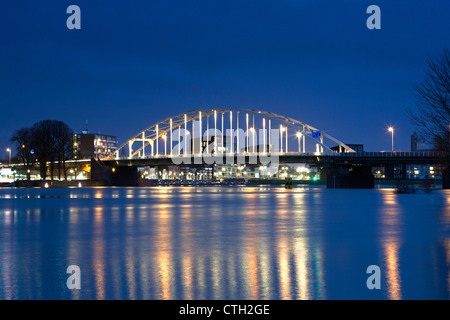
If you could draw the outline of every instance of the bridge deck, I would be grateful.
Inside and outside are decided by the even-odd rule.
[[[247,154],[239,153],[216,155],[211,156],[191,155],[172,156],[166,155],[151,156],[136,158],[129,158],[125,157],[102,161],[107,165],[145,166],[160,165],[185,165],[222,164],[253,164],[276,163],[284,164],[293,163],[310,163],[323,164],[327,163],[346,164],[365,164],[374,166],[390,164],[439,164],[442,159],[442,154],[437,152],[373,152],[351,153],[339,153],[325,154],[311,153],[286,152],[282,153],[258,154],[249,153]]]

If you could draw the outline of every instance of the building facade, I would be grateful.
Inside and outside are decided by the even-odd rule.
[[[422,151],[427,151],[425,138],[421,137],[415,132],[411,135],[411,152]]]
[[[73,159],[88,159],[92,158],[99,159],[103,159],[108,156],[112,155],[116,152],[117,148],[117,140],[115,136],[107,135],[99,133],[95,134],[84,131],[80,134],[73,134]]]
[[[433,165],[408,165],[407,168],[407,178],[410,179],[432,179],[441,178],[440,169]]]

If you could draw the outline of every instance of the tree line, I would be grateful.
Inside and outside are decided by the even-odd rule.
[[[442,156],[441,163],[443,171],[443,188],[450,188],[450,49],[445,49],[434,57],[428,58],[428,65],[422,82],[415,85],[415,89],[416,103],[414,108],[408,110],[409,116],[413,122],[432,145],[433,150],[440,152]]]
[[[72,157],[73,131],[68,125],[61,121],[53,120],[43,120],[29,127],[19,129],[14,132],[10,140],[15,146],[17,152],[17,156],[24,166],[27,172],[27,179],[30,180],[30,170],[35,164],[39,165],[41,179],[45,180],[47,177],[47,169],[49,169],[51,181],[55,176],[55,169],[59,178],[63,177],[67,179],[66,164],[65,162]]]
[[[409,115],[413,122],[429,140],[432,144],[435,150],[450,153],[450,58],[450,51],[446,48],[434,58],[429,58],[423,81],[414,86],[416,99],[416,104],[415,108],[409,110]]]

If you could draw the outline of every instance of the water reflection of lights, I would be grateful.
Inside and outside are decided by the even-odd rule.
[[[392,240],[387,240],[384,244],[385,255],[385,259],[387,264],[387,269],[388,291],[389,299],[394,300],[401,300],[401,282],[399,270],[399,263],[398,259],[399,251],[399,246],[394,239],[390,239]]]
[[[279,254],[278,258],[279,268],[280,292],[281,299],[287,300],[291,300],[290,279],[290,271],[289,254],[289,250],[288,246],[286,242],[287,240],[285,236],[280,239],[279,248],[278,246]]]
[[[450,265],[450,239],[448,238],[444,240],[444,245],[446,258],[446,262],[447,266]],[[450,292],[450,270],[447,270],[447,291]]]
[[[399,270],[399,255],[401,235],[400,232],[403,221],[402,220],[402,213],[398,204],[398,195],[394,194],[391,190],[381,190],[382,194],[383,204],[380,211],[381,237],[381,244],[383,248],[385,262],[387,270],[387,286],[388,298],[392,300],[399,300],[402,298],[401,289],[401,278]]]
[[[392,189],[385,189],[387,190],[383,190],[383,203],[386,205],[397,205],[397,194],[396,194],[390,190]]]
[[[450,228],[450,191],[448,190],[444,190],[446,198],[447,201],[441,216],[441,225],[443,225],[445,230],[449,230]],[[443,240],[443,244],[445,252],[446,262],[447,266],[449,266],[450,264],[450,238],[446,238]],[[448,269],[447,272],[447,291],[450,292],[450,269]]]
[[[9,253],[6,249],[0,256],[0,295],[1,299],[17,299],[14,288],[13,282],[14,268],[14,264],[12,260],[13,255]],[[15,214],[13,210],[7,209],[0,212],[0,223],[3,223],[7,227],[12,225]],[[14,237],[14,233],[11,229],[13,228],[4,228],[1,235],[2,242],[1,244],[10,242]]]
[[[165,189],[155,193],[153,189],[96,189],[84,188],[73,193],[84,199],[70,200],[72,205],[68,211],[55,215],[61,224],[67,212],[68,232],[66,247],[66,260],[81,267],[83,284],[93,284],[92,293],[94,299],[148,299],[280,299],[298,299],[323,298],[325,286],[322,273],[322,248],[319,240],[311,244],[311,222],[316,223],[320,213],[313,216],[309,207],[311,199],[304,190],[259,190],[246,187],[243,193],[234,189],[202,189],[188,188],[175,192]],[[13,218],[21,215],[11,210],[0,212],[3,225],[14,224]],[[31,225],[41,213],[34,211],[24,211]],[[104,200],[114,194],[124,202]],[[87,291],[80,290],[73,293],[72,297],[83,296]],[[128,197],[139,199],[135,201],[123,200]],[[1,284],[10,281],[4,278]],[[227,210],[223,210],[225,202]]]
[[[270,257],[267,252],[269,251],[268,242],[266,239],[262,239],[260,247],[259,262],[258,267],[261,280],[260,284],[261,288],[260,289],[261,295],[260,299],[271,299],[271,279],[270,272],[271,268],[270,263]]]
[[[137,286],[136,279],[137,269],[136,264],[137,257],[136,259],[137,254],[133,245],[133,240],[127,237],[125,244],[127,249],[126,254],[126,266],[125,264],[126,272],[126,279],[128,295],[130,300],[137,300]]]
[[[183,269],[183,276],[182,276],[184,288],[184,299],[190,300],[194,299],[193,284],[194,271],[193,266],[193,258],[190,252],[188,252],[183,255],[182,261]]]
[[[278,232],[279,239],[277,244],[278,262],[278,273],[280,288],[280,298],[286,300],[291,300],[291,287],[290,256],[290,245],[288,236],[286,232]],[[280,209],[277,210],[277,220],[279,221],[281,230],[287,230],[292,223],[289,218],[290,213],[291,213],[289,200],[286,193],[276,194],[276,200],[277,202],[276,207]]]
[[[278,254],[278,265],[280,292],[280,299],[310,299],[315,296],[321,299],[325,298],[325,284],[323,276],[322,248],[320,246],[320,242],[314,246],[314,252],[311,251],[309,230],[312,222],[312,218],[308,212],[303,191],[296,191],[302,193],[295,193],[291,194],[287,197],[282,197],[278,199],[277,208],[280,208],[277,212],[280,222],[277,248]],[[293,229],[293,236],[285,231]],[[320,215],[316,215],[313,219],[320,219]],[[315,292],[311,292],[314,287]]]
[[[80,215],[79,213],[80,209],[76,207],[71,207],[69,210],[68,223],[69,221],[68,227],[68,231],[69,239],[75,239],[78,237],[80,229],[78,228],[80,220]],[[74,241],[67,241],[67,256],[66,258],[70,265],[78,265],[80,264],[82,252],[81,253],[78,246],[74,245]],[[71,290],[72,299],[76,300],[80,299],[81,294],[81,290]]]
[[[94,213],[94,226],[96,234],[93,241],[93,253],[94,259],[93,263],[94,273],[96,284],[96,299],[101,300],[105,300],[105,281],[104,277],[105,273],[104,257],[105,245],[103,235],[104,228],[102,207],[96,207]]]
[[[10,210],[5,210],[1,212],[1,215],[5,215],[4,216],[2,219],[5,224],[6,225],[10,225],[12,223],[13,215],[13,211],[9,209]]]
[[[184,289],[184,299],[190,300],[194,299],[193,283],[194,273],[193,261],[194,257],[192,256],[193,250],[192,238],[191,236],[193,231],[192,224],[192,204],[186,204],[181,206],[184,208],[181,210],[182,214],[182,229],[181,236],[182,240],[181,242],[183,255],[182,259],[183,273],[182,278]]]
[[[450,191],[446,192],[447,197],[446,200],[446,206],[442,214],[441,219],[441,224],[443,224],[448,229],[450,229]],[[447,191],[446,189],[445,191]]]
[[[213,282],[213,299],[215,300],[219,300],[223,299],[222,293],[223,289],[222,286],[223,276],[223,272],[222,268],[223,264],[222,257],[222,253],[218,250],[214,250],[216,251],[212,252],[211,259],[211,271],[214,276],[212,280]]]
[[[198,299],[203,300],[205,300],[207,296],[207,292],[209,284],[208,282],[211,280],[209,276],[213,276],[212,274],[208,272],[207,263],[210,257],[210,255],[199,255],[196,260],[195,262],[196,276],[196,287],[198,292],[197,295]]]
[[[259,286],[258,253],[258,247],[259,243],[257,235],[258,229],[258,222],[257,220],[260,213],[257,206],[257,201],[261,200],[256,198],[256,194],[257,193],[253,193],[252,196],[248,197],[247,209],[245,210],[248,214],[246,216],[247,233],[246,238],[249,239],[246,252],[246,260],[245,262],[248,267],[248,275],[244,278],[248,279],[248,287],[250,291],[250,299],[255,300],[259,300]]]
[[[304,300],[309,299],[310,297],[308,285],[308,270],[307,265],[308,253],[308,249],[305,243],[300,243],[296,249],[297,256],[296,260],[297,260],[296,268],[298,291],[297,299]],[[305,242],[303,238],[303,241],[298,242]]]
[[[172,289],[171,279],[172,281],[171,270],[172,267],[171,262],[171,241],[170,236],[171,228],[170,213],[167,206],[164,204],[159,204],[157,212],[159,213],[158,218],[158,225],[157,229],[158,233],[157,241],[158,245],[158,251],[156,252],[156,256],[158,264],[158,272],[161,291],[161,299],[168,300],[172,298]]]
[[[248,260],[249,280],[249,288],[251,293],[250,295],[250,299],[253,300],[258,300],[260,299],[259,294],[260,282],[259,284],[258,259],[257,250],[254,245],[249,248],[248,256]]]
[[[296,264],[297,286],[297,294],[296,298],[303,300],[313,298],[314,294],[320,299],[325,299],[326,295],[325,284],[323,273],[322,249],[320,243],[321,236],[315,239],[315,246],[311,247],[311,238],[310,227],[313,223],[312,218],[316,219],[316,222],[320,222],[321,214],[312,217],[306,207],[306,195],[303,191],[294,196],[295,210],[296,237],[294,239],[294,250]],[[319,199],[322,195],[317,192],[317,196]],[[313,283],[316,290],[316,292],[312,292],[313,288]]]

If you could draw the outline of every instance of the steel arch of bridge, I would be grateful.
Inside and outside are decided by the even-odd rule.
[[[281,124],[280,128],[288,132],[288,128],[295,129],[297,133],[299,132],[302,139],[303,148],[300,152],[300,139],[298,153],[306,153],[305,146],[305,138],[317,145],[316,146],[317,153],[323,153],[327,154],[334,153],[324,142],[324,138],[334,142],[342,152],[355,152],[353,149],[337,139],[314,127],[298,120],[270,112],[247,109],[201,109],[181,113],[158,122],[147,128],[141,131],[124,143],[116,150],[115,155],[111,156],[107,159],[119,158],[120,151],[128,147],[128,158],[139,158],[153,156],[161,156],[158,149],[161,139],[167,140],[170,132],[170,156],[172,149],[173,130],[186,128],[188,123],[198,120],[203,132],[202,119],[206,117],[209,124],[209,117],[214,115],[214,122],[216,130],[218,116],[221,115],[221,125],[220,130],[223,138],[223,133],[228,129],[237,129],[232,127],[223,128],[225,114],[229,113],[229,123],[233,124],[233,113],[239,114],[245,112],[247,120],[250,115],[256,115],[263,118],[269,120],[269,126],[266,125],[265,130],[270,130],[270,121],[276,121]],[[140,147],[135,150],[132,149],[135,142],[141,142]],[[151,155],[146,155],[145,150],[149,145],[151,149]],[[249,135],[248,130],[248,119],[247,125],[246,138]],[[283,139],[281,139],[281,145],[283,148]],[[286,149],[288,144],[286,137]],[[247,148],[249,147],[247,138]],[[283,153],[282,147],[280,153]],[[210,130],[215,128],[209,127]],[[177,140],[181,145],[181,141]],[[316,135],[319,131],[319,136]],[[240,152],[238,149],[236,153]],[[288,152],[287,149],[284,153]],[[276,128],[272,127],[272,130]]]

